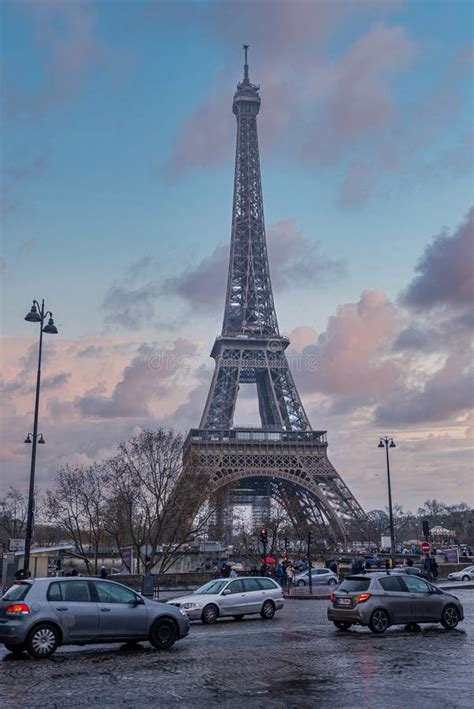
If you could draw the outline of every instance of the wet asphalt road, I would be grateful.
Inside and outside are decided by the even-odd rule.
[[[47,661],[34,661],[26,655],[17,660],[1,646],[0,655],[0,705],[7,708],[66,707],[268,707],[376,707],[382,709],[422,707],[471,707],[474,627],[474,590],[456,592],[464,604],[466,620],[450,633],[438,625],[422,626],[421,632],[408,632],[401,628],[391,628],[384,636],[375,636],[366,629],[357,628],[347,632],[337,631],[326,619],[327,601],[290,600],[271,622],[252,617],[242,621],[222,620],[212,627],[193,622],[189,637],[178,642],[170,652],[157,653],[146,642],[131,652],[116,645],[61,648]]]

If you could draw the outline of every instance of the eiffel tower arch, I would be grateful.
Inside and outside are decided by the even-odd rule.
[[[258,86],[250,82],[246,47],[245,52],[244,78],[238,85],[232,103],[237,122],[232,225],[228,278],[222,331],[215,341],[211,354],[215,361],[215,369],[199,427],[189,431],[183,450],[183,480],[190,475],[199,474],[209,482],[200,499],[194,499],[190,515],[197,512],[205,498],[238,487],[258,493],[265,482],[266,489],[286,510],[292,523],[299,532],[314,528],[318,538],[332,542],[345,541],[349,527],[358,529],[360,534],[368,533],[368,521],[365,513],[327,457],[327,432],[312,429],[295,385],[285,352],[290,340],[280,334],[273,298],[266,244],[257,129],[257,118],[261,102]],[[240,384],[256,384],[261,427],[234,427],[234,412]]]

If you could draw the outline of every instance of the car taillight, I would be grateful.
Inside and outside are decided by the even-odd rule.
[[[369,593],[363,593],[358,596],[357,601],[358,603],[362,603],[367,601],[371,596],[371,594]]]
[[[330,594],[330,598],[331,602],[334,602],[335,600],[335,596],[334,592],[331,592]]]
[[[18,604],[13,604],[7,607],[5,611],[7,615],[28,615],[30,612],[29,608],[26,604],[22,603],[16,603]]]

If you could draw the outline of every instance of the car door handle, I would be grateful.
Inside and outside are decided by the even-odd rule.
[[[110,612],[111,610],[111,608],[100,608],[100,611],[103,612]]]
[[[69,609],[66,607],[57,607],[56,610],[59,611],[66,611]]]

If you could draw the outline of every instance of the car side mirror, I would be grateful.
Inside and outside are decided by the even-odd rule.
[[[136,596],[134,601],[131,601],[130,604],[135,607],[139,605],[143,605],[144,604],[144,600],[139,596]]]
[[[229,589],[224,589],[222,593],[222,595],[229,595],[231,594],[231,590]]]

